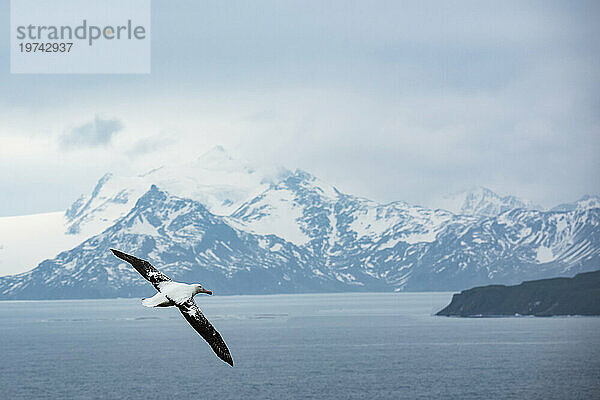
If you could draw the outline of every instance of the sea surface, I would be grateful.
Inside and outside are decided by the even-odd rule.
[[[196,296],[196,301],[227,342],[236,364],[233,368],[222,362],[174,308],[148,309],[141,306],[139,299],[64,301],[0,301],[0,399],[394,399],[600,399],[600,317],[564,317],[542,318],[529,317],[464,319],[432,316],[450,301],[451,293],[367,293],[252,296]]]

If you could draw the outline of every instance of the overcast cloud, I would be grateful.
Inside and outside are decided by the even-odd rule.
[[[599,2],[429,2],[363,1],[241,2],[154,1],[152,11],[152,75],[9,75],[8,70],[8,34],[0,35],[0,118],[0,172],[0,216],[66,209],[79,194],[90,191],[98,178],[108,171],[127,174],[194,157],[219,144],[258,164],[277,164],[308,170],[346,191],[381,201],[403,200],[424,205],[433,197],[477,185],[527,198],[546,206],[600,192],[600,37]],[[8,0],[0,0],[0,14],[8,15]],[[111,116],[99,124],[97,115]],[[7,17],[0,22],[8,33]]]
[[[123,125],[121,121],[117,119],[105,119],[95,115],[93,120],[73,128],[61,136],[60,141],[62,147],[67,149],[79,147],[88,147],[107,146],[113,138],[113,136],[123,129]]]

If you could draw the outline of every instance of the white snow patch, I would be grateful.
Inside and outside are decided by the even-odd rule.
[[[277,243],[271,247],[270,250],[272,252],[277,252],[281,250],[282,249],[282,245],[278,243]]]
[[[550,262],[555,260],[555,258],[552,252],[552,249],[548,247],[542,246],[540,246],[536,251],[536,260],[540,263],[545,263]]]
[[[525,227],[519,231],[519,238],[521,239],[526,237],[532,234],[532,230],[531,227]]]
[[[220,258],[210,249],[208,249],[204,252],[208,255],[212,257],[218,261],[220,261]]]
[[[335,274],[338,281],[345,282],[351,282],[356,281],[356,278],[352,275],[348,273],[340,273],[336,272]]]
[[[268,191],[261,202],[252,205],[250,210],[245,210],[243,217],[247,220],[243,220],[236,218],[227,218],[227,222],[238,229],[261,235],[266,235],[273,234],[293,243],[299,246],[305,245],[310,239],[301,229],[299,222],[303,215],[303,210],[295,201],[293,193],[285,189]],[[263,211],[262,207],[267,207]]]
[[[568,225],[566,218],[562,217],[561,218],[557,220],[556,225],[557,233],[559,233],[567,229]]]
[[[434,241],[435,241],[436,237],[437,236],[435,231],[427,231],[429,232],[419,233],[405,234],[402,238],[403,241],[410,244],[414,244],[422,242],[426,242],[430,243]]]
[[[365,210],[361,210],[355,213],[355,218],[350,225],[349,228],[357,233],[357,237],[373,237],[381,234],[392,227],[394,223],[398,222],[396,218],[378,218],[377,212],[377,208],[373,207],[370,207]]]
[[[134,225],[130,228],[129,227],[128,231],[134,234],[146,235],[151,236],[157,236],[159,235],[155,227],[151,225],[148,221],[144,220],[140,220],[138,219]]]
[[[75,259],[63,265],[63,268],[67,270],[73,270],[76,266],[77,260]]]
[[[380,251],[381,250],[395,247],[401,240],[402,239],[391,239],[379,246]]]

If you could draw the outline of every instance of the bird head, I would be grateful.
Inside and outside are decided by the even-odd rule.
[[[195,284],[195,294],[202,293],[209,294],[207,295],[212,295],[212,291],[206,289],[202,287],[203,286],[199,284]]]

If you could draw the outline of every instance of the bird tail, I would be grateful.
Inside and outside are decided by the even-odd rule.
[[[142,305],[146,307],[167,307],[176,305],[163,294],[159,292],[157,294],[150,298],[146,298],[142,299]]]

